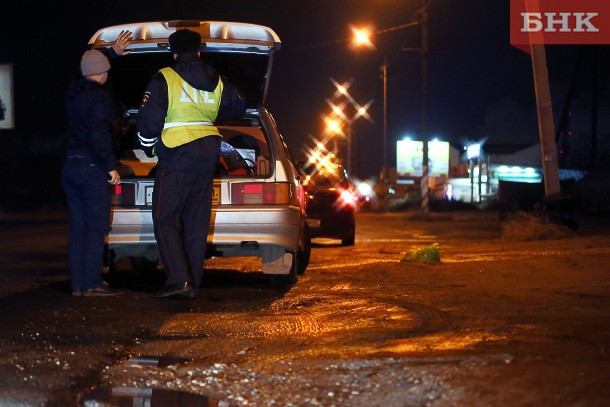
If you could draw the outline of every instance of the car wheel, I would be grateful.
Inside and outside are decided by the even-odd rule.
[[[311,251],[311,239],[309,231],[309,227],[306,222],[304,225],[303,231],[299,245],[299,250],[297,258],[297,274],[300,275],[304,274],[307,267],[309,263]]]
[[[280,289],[286,288],[291,286],[297,283],[298,277],[297,278],[299,261],[298,258],[298,252],[294,253],[292,266],[289,273],[285,275],[277,274],[271,275],[271,282],[274,287]]]
[[[341,245],[344,246],[353,246],[355,243],[355,232],[352,232],[352,233],[346,236],[342,237],[341,241]]]

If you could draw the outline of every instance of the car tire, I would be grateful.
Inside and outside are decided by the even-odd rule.
[[[297,257],[297,275],[303,275],[309,263],[311,251],[311,239],[309,229],[309,227],[306,222],[304,225],[300,243],[299,244],[299,249]]]
[[[352,232],[352,233],[346,236],[342,237],[341,241],[341,245],[344,246],[353,246],[355,243],[355,232]]]

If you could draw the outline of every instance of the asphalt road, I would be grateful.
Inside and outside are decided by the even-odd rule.
[[[252,259],[212,259],[206,264],[207,274],[200,300],[190,301],[152,299],[148,293],[161,283],[160,275],[134,275],[124,263],[112,282],[123,287],[125,294],[115,298],[80,298],[70,296],[66,264],[66,219],[8,220],[1,222],[0,271],[4,284],[0,288],[0,405],[48,406],[95,405],[91,399],[115,405],[151,402],[153,406],[173,405],[246,406],[534,406],[603,406],[610,405],[610,230],[602,219],[583,220],[579,234],[563,239],[511,241],[502,238],[503,221],[496,216],[440,215],[424,222],[406,213],[358,215],[355,247],[342,247],[335,241],[316,240],[309,268],[292,289],[275,290]],[[400,261],[412,250],[429,247],[438,242],[441,262]]]

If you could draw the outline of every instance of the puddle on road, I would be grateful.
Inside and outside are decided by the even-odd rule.
[[[119,387],[111,387],[99,388],[85,395],[82,399],[81,406],[86,407],[160,407],[170,406],[175,407],[236,407],[237,405],[231,402],[224,400],[215,400],[211,399],[206,396],[182,391],[163,389],[128,387]],[[128,359],[127,364],[145,366],[153,366],[163,368],[171,365],[187,363],[188,359],[173,357],[158,357],[141,356]]]
[[[125,363],[129,365],[151,366],[163,368],[172,365],[183,364],[189,361],[188,359],[176,357],[161,357],[141,356],[136,357],[132,357]]]
[[[112,387],[110,388],[100,388],[86,395],[83,399],[81,406],[86,407],[128,407],[136,407],[140,406],[145,407],[165,407],[169,406],[176,407],[236,407],[236,404],[232,404],[227,401],[223,401],[213,400],[205,396],[181,391],[176,391],[164,389],[139,388],[129,387]]]

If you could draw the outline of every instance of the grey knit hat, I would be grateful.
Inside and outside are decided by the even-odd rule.
[[[108,71],[111,67],[108,58],[101,52],[97,50],[88,50],[83,54],[80,65],[82,76],[88,76],[100,74]]]

